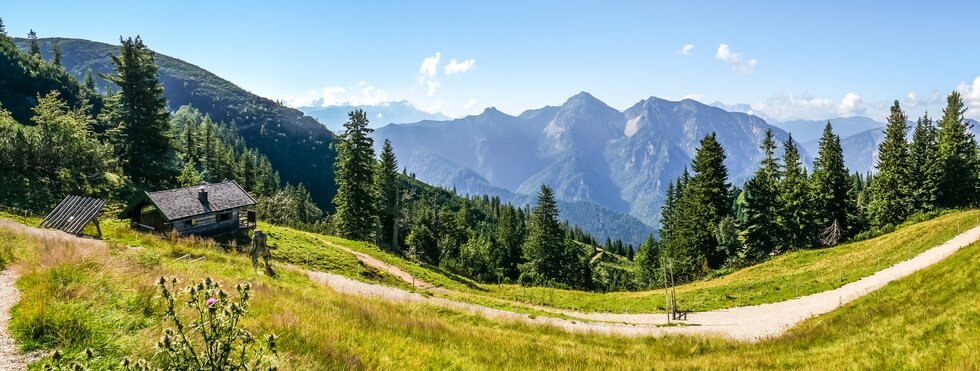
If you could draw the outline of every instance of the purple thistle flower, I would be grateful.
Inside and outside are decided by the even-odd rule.
[[[208,306],[212,306],[218,301],[214,298],[212,297],[208,299],[206,303],[207,303]]]

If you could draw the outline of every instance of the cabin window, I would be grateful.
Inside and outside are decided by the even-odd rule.
[[[190,218],[185,221],[185,226],[193,226],[197,224],[196,222],[196,218]]]
[[[231,220],[231,213],[229,212],[224,213],[218,214],[217,218],[217,222],[225,222]]]

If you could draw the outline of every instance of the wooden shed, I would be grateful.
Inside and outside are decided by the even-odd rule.
[[[132,228],[144,230],[168,232],[172,230],[182,235],[190,234],[199,235],[214,235],[255,227],[256,217],[254,209],[255,201],[235,181],[152,192],[146,192],[134,201],[120,214],[119,218],[130,218]]]

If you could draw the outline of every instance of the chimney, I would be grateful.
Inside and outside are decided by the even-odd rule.
[[[206,187],[201,186],[198,191],[198,197],[201,203],[207,205],[208,203],[208,194],[205,188]]]

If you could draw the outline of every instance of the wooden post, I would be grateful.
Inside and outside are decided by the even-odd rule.
[[[98,218],[97,216],[93,218],[93,222],[97,230],[98,239],[102,239],[102,234]]]

